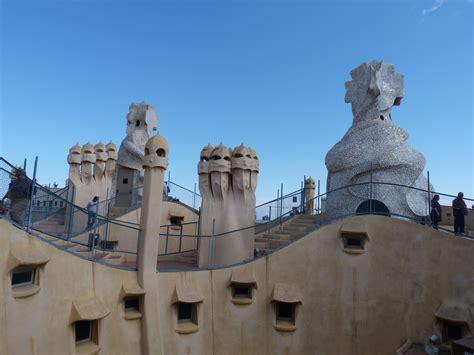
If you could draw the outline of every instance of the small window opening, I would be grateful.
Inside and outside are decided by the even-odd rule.
[[[224,160],[229,161],[230,161],[230,157],[228,156],[226,156],[225,155]]]
[[[150,153],[148,148],[145,148],[144,154],[147,155],[151,154]]]
[[[58,205],[58,201],[55,201],[54,204],[55,207],[59,206]]]
[[[443,342],[449,342],[455,340],[461,339],[463,336],[463,328],[462,324],[445,321],[443,321],[442,324],[442,338]]]
[[[243,158],[243,155],[239,153],[235,154],[234,153],[234,158]]]
[[[137,120],[135,124],[136,127],[139,127],[141,123],[140,120]]]
[[[46,203],[48,202],[44,201],[43,202],[43,207],[46,207]]]
[[[297,196],[293,196],[292,201],[294,202],[292,203],[297,203]]]
[[[243,299],[241,298],[251,299],[252,297],[252,290],[251,286],[243,285],[234,285],[232,289],[232,294],[233,298],[238,298]]]
[[[294,324],[295,318],[295,303],[277,302],[276,305],[276,320],[279,321],[288,321]]]
[[[195,303],[188,303],[180,302],[176,305],[178,305],[178,323],[188,322],[192,322],[196,324],[197,324],[197,304]]]
[[[37,203],[37,207],[40,207],[41,201],[38,200]]]
[[[222,158],[218,155],[215,155],[210,158],[213,160],[219,160]]]
[[[180,216],[171,216],[170,219],[170,224],[173,225],[182,225],[184,221],[184,217]]]
[[[355,235],[345,234],[341,237],[343,237],[344,244],[344,248],[349,249],[358,249],[363,250],[365,245],[365,240],[366,236],[364,235]]]
[[[52,207],[53,205],[53,201],[49,201],[49,207]]]
[[[123,183],[124,184],[128,184],[128,178],[123,178],[122,184]]]
[[[12,288],[24,286],[26,285],[30,285],[35,283],[36,271],[36,267],[20,267],[15,269],[14,269],[11,274],[12,278]]]
[[[208,162],[209,159],[208,158],[203,156],[202,158],[201,156],[201,162]]]
[[[380,119],[383,121],[384,120],[384,116],[382,115],[380,115]]]
[[[392,105],[396,106],[399,106],[401,104],[402,98],[403,97],[397,97],[396,99],[395,97],[394,104]]]
[[[447,213],[447,217],[451,217],[451,213]]]
[[[60,207],[63,207],[64,203],[62,200],[60,203]]]
[[[86,320],[75,321],[75,340],[76,344],[79,344],[87,342],[94,342],[94,333],[96,325],[96,321]]]
[[[123,302],[124,306],[124,310],[127,312],[132,311],[139,311],[139,297],[126,297]]]
[[[156,150],[156,154],[160,157],[166,157],[166,153],[164,149],[160,148]]]

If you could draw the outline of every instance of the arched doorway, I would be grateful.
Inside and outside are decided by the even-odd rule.
[[[373,214],[390,216],[390,212],[386,205],[380,201],[376,200],[366,200],[359,205],[356,211],[356,215]]]

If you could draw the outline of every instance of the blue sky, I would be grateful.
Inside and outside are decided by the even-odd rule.
[[[63,182],[67,177],[67,153],[72,144],[113,140],[118,146],[125,135],[126,114],[130,103],[144,100],[155,106],[160,118],[159,132],[170,142],[170,169],[172,181],[191,187],[197,182],[197,163],[201,148],[209,142],[217,146],[221,141],[232,148],[242,143],[256,148],[262,163],[257,195],[260,202],[274,197],[281,182],[287,191],[299,188],[303,175],[320,179],[324,187],[327,173],[324,163],[325,154],[346,132],[352,121],[351,106],[344,103],[344,82],[350,79],[349,71],[363,62],[380,59],[394,63],[398,72],[405,74],[405,100],[391,112],[394,123],[410,132],[409,144],[425,155],[433,184],[437,190],[453,194],[463,190],[467,196],[474,196],[473,131],[473,3],[468,0],[344,1],[306,2],[290,1],[154,1],[1,1],[1,98],[0,155],[17,164],[28,158],[30,169],[35,155],[39,156],[38,178],[41,183]]]

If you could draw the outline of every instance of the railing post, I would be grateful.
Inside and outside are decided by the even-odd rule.
[[[430,180],[430,175],[428,170],[427,172],[427,183],[428,187],[427,190],[428,194],[427,198],[428,198],[427,202],[428,212],[428,219],[429,217],[431,222],[431,197]]]
[[[25,158],[24,157],[23,169],[26,173],[27,162],[27,159]]]
[[[301,184],[301,199],[300,197],[301,203],[300,210],[302,214],[305,214],[306,212],[306,208],[305,191],[305,186],[306,176],[304,176],[304,179],[302,183]]]
[[[214,264],[214,258],[213,256],[214,248],[215,230],[215,219],[213,219],[212,229],[211,236],[209,242],[209,248],[208,263],[209,269],[212,269]]]
[[[71,201],[69,205],[68,213],[67,232],[66,237],[68,242],[70,241],[71,237],[73,221],[73,210],[74,206],[72,202],[73,201],[74,201],[75,188],[74,184],[72,187],[71,194]]]
[[[195,209],[196,197],[196,182],[194,185],[193,200],[192,198],[193,204],[193,209]]]
[[[181,226],[180,230],[179,245],[179,252],[181,252],[182,244],[183,229],[183,225],[181,223],[180,228]]]
[[[33,176],[29,193],[29,197],[27,213],[27,221],[26,230],[31,233],[31,225],[32,213],[33,197],[35,189],[35,184],[37,169],[38,158],[36,155],[34,165]],[[27,178],[26,175],[25,178]]]
[[[98,216],[96,214],[94,221],[94,225],[92,237],[91,250],[92,259],[94,259],[95,255],[95,245],[97,229],[97,222],[98,222],[97,218]]]
[[[201,230],[201,217],[200,219],[201,213],[201,206],[199,209],[197,231],[197,244],[196,249],[200,250],[201,238],[201,234],[200,236]]]
[[[169,227],[171,226],[167,225],[166,239],[165,244],[165,255],[169,254],[168,253],[168,245],[169,231]]]
[[[321,223],[321,219],[320,212],[321,214],[320,207],[320,195],[321,197],[320,188],[320,181],[318,178],[318,183],[317,188],[318,190],[317,195],[317,204],[318,222],[319,226]]]
[[[280,228],[282,224],[282,215],[284,214],[283,207],[283,182],[281,185],[280,202]]]

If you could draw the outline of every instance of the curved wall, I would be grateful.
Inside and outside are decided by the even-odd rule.
[[[208,271],[157,273],[159,313],[163,354],[392,354],[408,340],[422,341],[438,330],[435,314],[442,303],[455,303],[466,309],[470,332],[474,332],[474,242],[395,218],[372,216],[360,216],[343,220],[324,227],[272,255],[238,267]],[[119,294],[123,283],[136,284],[136,273],[95,264],[48,245],[0,220],[0,272],[3,284],[0,293],[0,354],[74,354],[74,346],[70,318],[72,301],[86,294],[104,302],[111,313],[100,321],[100,354],[140,354],[140,320],[124,320]],[[41,276],[41,290],[35,295],[21,299],[12,297],[8,267],[10,248],[19,243],[41,250],[50,257]],[[275,283],[282,283],[300,295],[302,304],[297,306],[295,331],[275,330],[275,310],[272,301]],[[174,304],[176,284],[202,295],[203,300],[198,307],[198,330],[190,334],[177,333],[177,312]],[[252,276],[257,283],[252,303],[244,305],[232,304],[230,282],[233,272],[237,271]],[[342,250],[341,229],[355,224],[366,229],[369,237],[363,254],[349,254]]]

